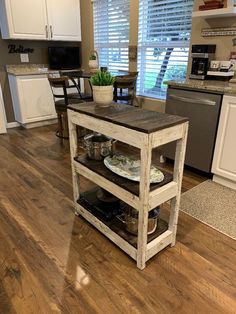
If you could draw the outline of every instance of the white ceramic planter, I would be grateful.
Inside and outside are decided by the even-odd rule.
[[[110,86],[92,86],[93,90],[93,96],[94,100],[98,105],[103,106],[108,106],[112,103],[113,99],[113,85],[108,85]]]
[[[96,72],[97,71],[99,67],[98,62],[98,60],[89,60],[89,66],[90,72]]]

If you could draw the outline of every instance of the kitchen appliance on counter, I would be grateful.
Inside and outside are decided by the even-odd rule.
[[[216,50],[216,45],[192,45],[192,51],[191,49],[192,55],[192,64],[190,77],[191,79],[195,79],[204,80],[206,77],[210,62],[210,61],[214,59],[214,55]]]
[[[235,60],[225,61],[212,60],[210,64],[210,68],[208,72],[207,70],[207,79],[211,79],[228,80],[234,76]]]
[[[169,87],[167,92],[166,109],[166,113],[190,118],[189,119],[189,126],[188,139],[186,149],[186,153],[185,164],[199,170],[203,171],[207,173],[211,173],[211,168],[217,131],[222,98],[222,94],[204,92],[187,90]],[[163,155],[168,158],[173,159],[175,158],[174,154],[175,150],[175,142],[163,146]]]

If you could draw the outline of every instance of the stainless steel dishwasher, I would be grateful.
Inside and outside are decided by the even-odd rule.
[[[166,105],[166,113],[187,117],[189,118],[189,130],[186,154],[185,164],[192,167],[208,173],[211,173],[211,167],[217,130],[220,111],[222,99],[222,95],[213,93],[184,90],[170,87],[168,89]],[[163,155],[171,159],[174,159],[174,143],[171,143],[163,147]]]

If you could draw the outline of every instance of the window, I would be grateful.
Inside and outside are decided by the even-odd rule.
[[[95,48],[98,52],[99,56],[99,60],[100,66],[107,66],[109,70],[117,70],[121,69],[128,70],[129,65],[128,56],[129,34],[130,10],[130,0],[94,0],[94,44]]]
[[[165,98],[167,88],[162,81],[173,79],[181,79],[186,77],[187,63],[188,59],[189,45],[191,30],[191,20],[193,0],[140,0],[139,23],[139,38],[138,65],[139,77],[137,87],[137,91],[139,95],[147,96],[157,98]]]

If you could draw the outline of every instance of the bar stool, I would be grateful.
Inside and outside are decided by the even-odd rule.
[[[58,119],[58,129],[56,132],[56,136],[60,138],[61,139],[68,139],[69,137],[68,125],[67,114],[67,106],[70,104],[76,104],[85,102],[78,97],[76,98],[69,98],[68,96],[67,89],[69,85],[69,81],[67,76],[62,76],[58,78],[48,76],[48,78],[51,88],[54,99],[55,107]]]
[[[79,82],[80,77],[80,73],[84,73],[80,71],[68,71],[70,72],[59,71],[60,76],[62,77],[66,75],[70,83],[71,80],[72,84],[69,83],[69,87],[68,85],[67,89],[69,92],[69,89],[76,88],[78,92],[74,93],[68,93],[68,98],[84,100],[85,102],[89,102],[93,101],[93,96],[94,95],[81,92],[80,81]],[[92,89],[90,81],[89,82],[91,90],[92,92]],[[76,79],[78,80],[76,83]]]
[[[124,103],[129,105],[133,105],[133,103],[135,96],[136,88],[136,84],[138,73],[139,72],[129,72],[129,75],[123,76],[117,76],[114,83],[114,87],[113,100],[116,102]]]

